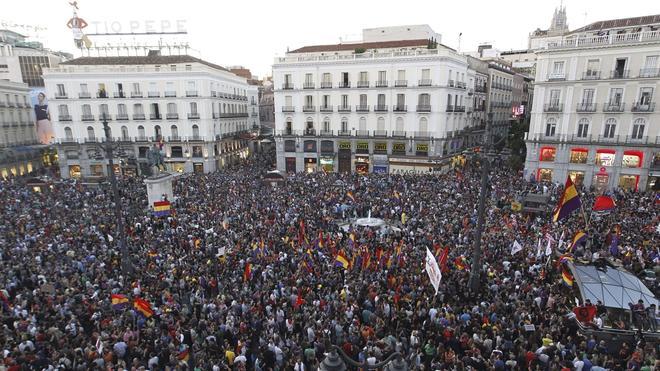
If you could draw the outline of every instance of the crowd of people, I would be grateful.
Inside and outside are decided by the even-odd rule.
[[[112,193],[109,185],[87,186],[78,181],[60,180],[36,193],[17,177],[0,182],[0,261],[1,370],[283,370],[310,371],[318,369],[333,345],[357,362],[375,365],[397,352],[411,370],[654,370],[658,344],[644,340],[616,343],[583,334],[570,314],[575,306],[576,289],[564,284],[556,261],[579,228],[588,233],[587,243],[574,249],[573,259],[588,261],[607,258],[637,274],[658,266],[658,210],[653,193],[614,192],[617,208],[586,225],[579,211],[559,223],[551,223],[549,213],[527,214],[510,206],[530,192],[550,194],[550,208],[557,203],[563,185],[530,182],[502,167],[491,170],[483,237],[483,260],[478,291],[469,290],[481,171],[472,161],[446,174],[412,175],[313,173],[288,174],[285,182],[274,187],[261,178],[272,166],[272,156],[258,155],[242,163],[214,173],[187,175],[176,178],[170,216],[154,217],[141,179],[126,177],[119,180],[124,223],[133,272],[123,273]],[[443,273],[437,295],[424,268],[427,247],[439,260]],[[389,230],[351,226],[350,220],[368,215],[385,220]],[[621,229],[617,252],[612,253],[608,239],[615,227]],[[579,193],[587,210],[596,193],[584,189]],[[132,303],[139,298],[149,305],[139,311]],[[523,247],[512,254],[514,240]],[[337,264],[340,253],[349,264]],[[552,254],[545,253],[548,238]]]

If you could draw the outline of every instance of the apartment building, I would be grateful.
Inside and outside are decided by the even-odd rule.
[[[166,166],[171,172],[210,172],[248,155],[249,132],[256,122],[250,107],[256,107],[256,89],[250,87],[245,78],[237,76],[222,67],[188,55],[162,55],[155,53],[148,56],[100,57],[82,57],[60,64],[59,68],[45,69],[44,78],[50,102],[61,175],[65,177],[107,176],[107,162],[99,145],[105,141],[103,119],[108,121],[112,138],[120,147],[119,153],[124,157],[115,170],[129,175],[141,173],[148,174],[147,154],[155,145],[164,153]]]
[[[474,85],[474,73],[470,74],[466,57],[439,43],[441,36],[425,25],[365,29],[361,41],[341,44],[307,46],[288,52],[285,57],[276,58],[273,69],[277,164],[279,170],[290,172],[333,171],[367,173],[425,173],[442,170],[446,164],[445,157],[460,150],[464,144],[462,136],[466,128],[471,127],[466,106],[471,107],[470,86]]]
[[[660,115],[656,109],[656,94],[660,81],[660,15],[640,17],[596,22],[565,34],[563,40],[549,43],[546,49],[537,50],[538,60],[530,129],[526,139],[527,145],[526,178],[562,182],[569,176],[577,183],[603,190],[617,187],[635,190],[658,189],[660,173],[660,130],[657,124]]]

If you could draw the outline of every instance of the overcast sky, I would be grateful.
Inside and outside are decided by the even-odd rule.
[[[89,23],[88,32],[104,32],[105,26],[128,32],[133,25],[139,31],[150,25],[155,30],[160,30],[162,20],[171,22],[170,30],[176,29],[176,20],[184,20],[187,40],[193,48],[199,51],[202,58],[221,65],[243,65],[259,76],[269,75],[274,57],[285,53],[288,46],[292,49],[313,44],[338,43],[341,36],[344,40],[360,38],[362,28],[396,25],[428,24],[437,32],[442,34],[442,43],[454,48],[458,47],[458,35],[462,32],[461,51],[475,50],[480,43],[489,42],[501,50],[526,48],[528,33],[537,28],[548,28],[553,12],[559,1],[540,0],[460,1],[420,0],[390,1],[376,0],[334,0],[330,1],[296,0],[264,1],[188,0],[184,1],[162,0],[78,0],[79,15]],[[31,0],[22,2],[14,1],[0,13],[0,28],[2,23],[29,24],[48,27],[37,36],[47,47],[75,53],[71,31],[65,26],[73,11],[66,0]],[[573,29],[594,21],[645,15],[660,14],[660,0],[642,0],[627,2],[607,0],[564,0],[567,10],[569,27]],[[14,28],[15,31],[34,35],[28,30]],[[113,42],[125,42],[130,40],[115,37]],[[92,41],[107,42],[97,38]]]

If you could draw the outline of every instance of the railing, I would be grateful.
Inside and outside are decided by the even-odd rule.
[[[418,131],[414,132],[414,138],[419,139],[426,139],[430,138],[430,132],[426,131]]]
[[[465,106],[456,106],[454,110],[454,112],[465,112]]]
[[[303,89],[314,89],[315,87],[315,83],[311,82],[306,82],[304,83],[303,84]]]
[[[629,78],[629,70],[612,70],[610,74],[610,79],[618,79]]]
[[[102,99],[108,98],[108,95],[106,91],[102,90],[98,92],[97,93],[96,97]]]
[[[416,110],[418,112],[431,112],[431,105],[417,105]]]
[[[406,136],[406,132],[404,131],[393,131],[392,133],[392,137],[405,138]]]
[[[68,97],[69,96],[65,93],[61,94],[60,93],[56,93],[55,95],[55,99],[67,99]]]
[[[387,130],[375,130],[374,133],[374,137],[387,137]]]
[[[338,106],[338,112],[351,112],[351,106],[346,106],[340,105],[342,106]]]
[[[113,95],[114,98],[126,98],[125,94],[122,92],[114,92]]]
[[[319,133],[320,136],[333,136],[333,131],[331,130],[320,130]]]
[[[447,105],[445,113],[446,112],[454,112],[454,106],[452,105]]]
[[[191,136],[187,138],[189,141],[204,141],[205,139],[204,137],[197,135],[193,136]],[[199,157],[201,157],[200,155]]]
[[[476,85],[475,87],[475,91],[478,92],[485,93],[487,90],[487,86],[485,85]]]
[[[162,115],[158,114],[150,114],[150,119],[153,120],[160,120],[162,119]]]
[[[196,90],[189,90],[191,91],[186,91],[186,97],[198,97],[198,91]]]
[[[344,82],[339,82],[338,87],[341,88],[350,88],[351,84],[349,81],[342,81]]]
[[[333,112],[333,106],[331,105],[327,105],[325,106],[321,106],[320,108],[320,112]]]
[[[357,83],[357,87],[360,88],[368,88],[369,86],[369,81],[358,81]]]
[[[70,115],[59,115],[59,121],[72,121],[72,116]]]
[[[577,103],[576,108],[576,112],[595,112],[596,110],[596,103]]]
[[[592,70],[588,70],[582,73],[582,80],[599,80],[601,75],[600,71]]]
[[[131,98],[141,98],[143,97],[143,93],[141,92],[131,92]]]
[[[295,112],[295,107],[293,106],[282,106],[282,112]]]
[[[369,137],[370,135],[370,131],[368,130],[356,130],[356,136],[361,137]]]
[[[305,112],[315,112],[316,110],[316,106],[311,105],[309,106],[305,105],[307,106],[303,106],[302,111]]]
[[[432,80],[430,79],[422,79],[418,81],[418,86],[425,87],[431,86],[432,84]]]
[[[133,116],[133,120],[145,120],[146,118],[145,119],[145,114],[134,114]]]
[[[456,86],[457,88],[466,89],[466,83],[461,81],[457,81],[456,84]]]
[[[160,97],[160,93],[158,92],[148,92],[147,96],[150,98],[156,98]]]
[[[397,105],[393,106],[393,111],[396,112],[407,112],[407,105]]]
[[[370,110],[368,105],[356,105],[355,109],[357,113],[358,112],[369,112],[369,110]]]
[[[653,112],[655,107],[655,102],[645,103],[647,104],[638,103],[634,103],[632,108],[632,112]]]
[[[304,130],[303,135],[306,136],[316,136],[316,129],[310,128],[308,128]]]
[[[660,75],[660,68],[641,68],[639,73],[639,77],[643,78],[654,77],[659,77]]]
[[[91,94],[88,92],[81,92],[78,95],[80,100],[81,99],[89,99],[91,98]]]
[[[604,103],[603,106],[603,112],[611,112],[609,113],[623,112],[625,108],[625,103]]]
[[[81,121],[94,121],[94,115],[92,114],[83,114],[81,117]]]
[[[179,117],[178,113],[167,113],[166,115],[166,119],[170,120],[174,120],[179,118]]]
[[[84,140],[85,143],[97,143],[101,142],[101,138],[93,137],[86,137]]]
[[[182,137],[181,137],[177,135],[178,136],[169,136],[168,139],[169,142],[178,142],[182,141]]]
[[[292,83],[283,83],[282,85],[282,89],[285,90],[290,90],[294,89],[294,87]]]
[[[561,73],[552,73],[548,75],[548,81],[561,81],[566,80],[566,76],[563,72]]]
[[[548,44],[548,49],[575,48],[579,48],[589,46],[607,45],[614,44],[647,42],[660,41],[660,31],[656,30],[655,31],[635,32],[636,33],[617,34],[598,36],[577,36],[553,43]]]
[[[176,97],[176,91],[165,91],[164,94],[165,97]]]
[[[7,107],[7,103],[3,101],[0,101],[0,107]]]
[[[221,117],[222,116],[218,113],[213,112],[212,114],[212,118],[215,119],[217,119]]]
[[[125,121],[129,119],[129,118],[128,114],[117,114],[116,116],[116,120],[121,121]]]
[[[211,97],[217,97],[217,92],[215,91],[211,91]],[[165,92],[166,94],[167,97],[167,92]]]
[[[349,130],[342,130],[338,131],[338,136],[351,136],[351,131]]]
[[[376,81],[375,86],[378,87],[387,87],[388,85],[388,81],[378,80],[380,81]]]
[[[135,141],[138,142],[146,142],[151,141],[151,137],[141,136],[137,136],[136,138],[135,136]]]
[[[550,103],[548,104],[544,104],[544,112],[563,112],[563,103]]]
[[[386,105],[374,105],[374,112],[387,112],[388,110],[388,106]]]
[[[448,82],[448,86],[451,87],[455,87],[455,83],[454,80],[449,79]]]
[[[332,82],[331,82],[323,81],[325,82],[321,82],[321,88],[323,89],[327,89],[332,88]]]
[[[407,84],[407,80],[395,80],[394,86],[397,87],[407,87],[408,83]]]
[[[601,142],[612,142],[616,143],[619,142],[619,135],[599,135],[598,137],[598,141]]]

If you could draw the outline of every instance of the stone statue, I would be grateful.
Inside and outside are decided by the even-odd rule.
[[[162,153],[159,147],[155,144],[147,153],[148,164],[152,170],[153,175],[159,174],[161,172],[166,170],[164,162],[164,158]]]

